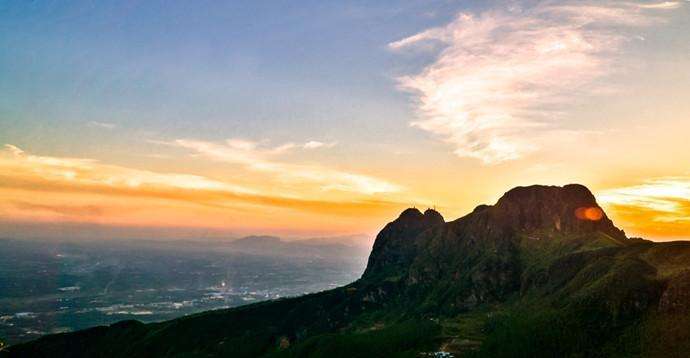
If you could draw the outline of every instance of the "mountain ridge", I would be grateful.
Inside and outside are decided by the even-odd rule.
[[[480,205],[463,217],[447,222],[434,210],[406,209],[376,236],[366,269],[359,280],[340,288],[304,296],[203,313],[166,322],[145,325],[134,321],[67,334],[50,336],[8,349],[8,356],[34,355],[83,356],[119,357],[158,356],[416,356],[442,350],[460,356],[680,356],[690,349],[690,310],[690,285],[690,243],[655,243],[629,238],[608,218],[586,186],[571,184],[560,187],[537,185],[510,189],[493,205]],[[663,333],[666,343],[651,345],[649,340]],[[131,343],[127,348],[115,349],[124,340]]]

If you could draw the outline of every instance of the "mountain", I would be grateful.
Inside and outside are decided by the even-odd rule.
[[[259,255],[287,257],[320,257],[338,260],[356,258],[358,261],[361,256],[365,256],[370,249],[370,245],[366,239],[355,237],[350,237],[316,238],[287,241],[277,237],[271,236],[247,236],[224,244],[224,249],[235,252],[242,252],[250,254]]]
[[[686,357],[690,349],[690,242],[655,243],[640,239],[630,239],[611,222],[588,189],[581,185],[517,187],[504,194],[495,205],[481,205],[462,218],[448,222],[435,210],[406,209],[377,235],[365,272],[359,280],[340,288],[297,297],[208,312],[164,322],[148,324],[132,321],[65,334],[49,335],[32,342],[11,347],[3,353],[10,357],[202,357],[215,356],[242,357],[334,357],[443,356],[441,352],[470,357],[592,357],[603,356]]]
[[[85,241],[62,241],[54,239],[0,239],[0,340],[10,345],[30,341],[48,333],[66,332],[133,319],[151,322],[173,319],[184,315],[222,308],[234,307],[272,298],[289,297],[336,287],[352,282],[362,275],[371,248],[349,247],[330,239],[314,241],[310,239],[280,243],[278,248],[249,246],[255,239],[248,239],[238,247],[232,247],[229,240],[211,239],[165,241],[120,239]]]

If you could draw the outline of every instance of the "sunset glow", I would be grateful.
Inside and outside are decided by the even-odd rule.
[[[578,219],[592,221],[597,221],[602,219],[603,215],[602,210],[596,207],[583,207],[576,209],[575,214]]]
[[[479,203],[493,204],[505,191],[517,185],[582,183],[591,189],[608,216],[629,235],[658,240],[690,239],[690,36],[690,2],[619,1],[535,3],[523,4],[474,1],[432,6],[431,10],[409,5],[397,15],[382,5],[363,10],[356,4],[323,4],[305,22],[303,13],[291,7],[267,9],[251,25],[243,19],[241,6],[192,9],[177,3],[163,8],[150,4],[96,8],[82,1],[71,5],[8,5],[1,10],[0,106],[0,229],[17,236],[69,236],[85,225],[102,237],[161,235],[176,238],[207,235],[227,237],[268,233],[296,237],[321,235],[372,234],[406,207],[436,207],[449,221],[468,213]],[[586,207],[577,216],[598,221],[604,213]],[[160,19],[151,23],[147,13],[160,14]]]

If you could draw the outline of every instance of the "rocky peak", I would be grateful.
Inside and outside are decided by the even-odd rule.
[[[443,217],[439,212],[434,209],[428,208],[430,209],[425,210],[424,214],[425,221],[432,225],[436,225],[444,223],[445,221]]]
[[[535,185],[524,187],[519,187],[512,189],[503,195],[492,209],[493,215],[505,224],[519,231],[550,230],[566,233],[578,232],[583,233],[598,231],[602,232],[616,239],[626,239],[625,235],[622,231],[615,227],[602,208],[597,203],[591,191],[581,184],[570,184],[562,187],[554,186]]]
[[[593,194],[584,185],[571,184],[563,186],[552,186],[536,185],[514,188],[504,194],[494,206],[482,205],[475,208],[473,212],[461,218],[446,224],[441,214],[432,209],[428,209],[423,213],[414,207],[403,211],[397,219],[387,225],[377,236],[364,277],[376,272],[406,272],[409,266],[421,255],[429,255],[433,251],[443,247],[441,251],[432,255],[447,255],[463,255],[479,246],[504,249],[509,250],[520,234],[543,237],[558,237],[562,235],[586,236],[598,232],[603,233],[620,242],[627,240],[624,232],[616,228],[597,203]],[[428,262],[437,262],[429,258]]]
[[[367,268],[364,275],[366,276],[378,271],[402,265],[408,265],[410,259],[414,257],[416,251],[415,246],[415,238],[423,232],[434,227],[445,223],[443,217],[436,210],[428,209],[423,213],[419,210],[415,208],[408,208],[403,211],[397,219],[387,224],[384,228],[377,236],[369,258]]]
[[[501,197],[495,206],[498,208],[511,207],[521,207],[527,210],[538,209],[555,209],[576,207],[598,207],[594,196],[589,189],[582,185],[578,184],[570,184],[562,187],[554,186],[535,185],[523,187],[517,187],[510,190]]]
[[[444,221],[443,217],[440,213],[433,209],[426,209],[423,214],[418,208],[408,208],[403,211],[396,220],[389,224],[392,227],[407,227],[414,226],[412,227],[420,226],[425,227],[443,223]]]
[[[403,210],[398,217],[394,222],[403,222],[420,220],[422,219],[424,215],[423,214],[419,209],[415,208],[408,208],[404,210]]]

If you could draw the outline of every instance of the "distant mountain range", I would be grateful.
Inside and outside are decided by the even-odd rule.
[[[359,257],[366,254],[371,248],[371,243],[365,236],[353,236],[335,237],[317,238],[294,240],[286,241],[278,237],[270,236],[249,236],[222,244],[224,247],[231,250],[244,252],[261,255],[270,255],[308,257],[320,256],[337,258],[350,257]]]
[[[690,242],[657,243],[629,238],[610,221],[588,189],[581,185],[519,187],[506,192],[495,205],[481,205],[463,218],[448,222],[435,210],[406,209],[377,235],[364,276],[349,285],[320,293],[209,312],[150,325],[132,321],[65,334],[50,335],[2,351],[8,357],[387,357],[391,356],[422,357],[466,356],[471,357],[687,357],[690,350]],[[228,245],[244,250],[282,250],[283,243],[276,238],[264,237],[236,241]]]
[[[285,242],[275,238],[269,245],[253,245],[255,237],[237,242],[219,239],[176,241],[121,239],[106,240],[14,239],[0,239],[0,342],[11,345],[29,341],[50,333],[67,332],[134,318],[147,322],[168,320],[190,314],[282,297],[291,297],[341,286],[359,278],[364,270],[370,248],[346,245],[327,239],[304,240]]]

